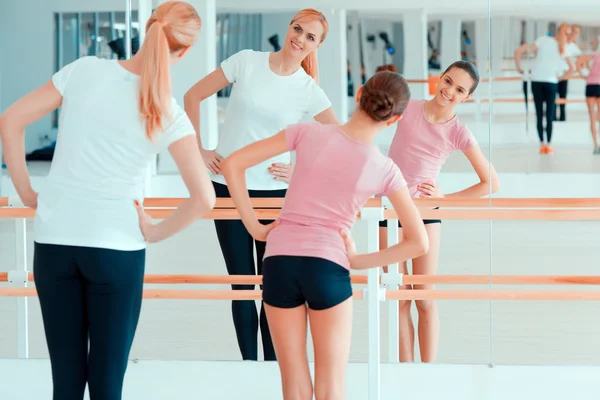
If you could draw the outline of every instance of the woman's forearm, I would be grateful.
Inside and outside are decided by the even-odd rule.
[[[0,133],[2,140],[5,163],[14,186],[18,194],[22,200],[26,200],[34,194],[29,175],[26,163],[24,140],[24,129],[16,130],[9,127],[0,126]]]
[[[250,198],[246,187],[245,170],[241,169],[225,164],[222,168],[222,172],[226,181],[230,195],[240,215],[242,222],[250,234],[260,223],[257,218]],[[227,164],[227,158],[225,162]]]
[[[497,185],[492,183],[490,190],[490,181],[482,181],[478,183],[460,191],[444,195],[444,197],[449,198],[477,197],[481,197],[495,193],[497,190]]]
[[[197,138],[200,149],[204,149],[201,138],[200,127],[200,109],[201,99],[196,98],[192,93],[187,93],[184,97],[184,109],[193,126],[196,133]]]
[[[182,202],[180,206],[175,210],[165,219],[154,226],[154,231],[151,239],[154,242],[159,242],[174,235],[184,229],[209,212],[213,208],[215,200],[213,195],[207,195],[205,199],[199,199],[189,198]]]

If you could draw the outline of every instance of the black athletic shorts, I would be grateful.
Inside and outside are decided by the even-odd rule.
[[[423,222],[426,226],[426,224],[440,223],[443,222],[439,219],[427,219],[423,220]],[[387,220],[383,220],[385,221],[380,221],[379,224],[380,227],[387,227],[388,225]],[[398,227],[400,228],[402,227],[400,223],[400,221],[398,221]],[[437,207],[434,209],[439,209],[439,207]]]
[[[311,310],[324,310],[335,306],[343,302],[352,296],[352,288],[349,270],[331,261],[322,258],[303,256],[269,256],[263,260],[263,301],[268,305],[279,308],[294,308],[306,303]]]
[[[600,97],[600,84],[589,84],[587,85],[586,86],[585,97],[589,97],[596,98]]]

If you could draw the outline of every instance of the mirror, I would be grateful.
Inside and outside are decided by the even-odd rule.
[[[591,10],[569,3],[540,12],[520,10],[510,14],[500,12],[492,14],[492,53],[496,62],[492,66],[494,80],[491,85],[492,161],[502,179],[499,197],[534,198],[597,198],[599,193],[597,175],[600,165],[591,132],[592,125],[586,97],[587,76],[594,63],[588,63],[590,56],[597,52],[600,24],[595,16],[587,15]],[[591,303],[579,301],[499,301],[493,303],[491,338],[494,365],[591,365],[596,357],[596,327],[588,322],[593,319]],[[583,220],[559,221],[548,212],[545,220],[512,220],[494,221],[491,268],[493,275],[594,275],[593,238],[597,235],[596,222]],[[586,285],[493,285],[493,289],[546,290],[588,290],[594,288]],[[536,207],[532,212],[542,212],[546,207]]]

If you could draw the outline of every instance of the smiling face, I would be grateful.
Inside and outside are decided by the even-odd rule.
[[[291,23],[285,38],[284,49],[291,54],[300,59],[304,59],[309,54],[320,46],[325,33],[323,23],[318,20],[313,20],[309,21],[303,20],[299,20]]]
[[[470,92],[472,89],[475,83],[473,79],[468,72],[460,68],[455,67],[446,72],[440,79],[436,92],[435,99],[440,106],[454,106],[469,99],[471,96]]]
[[[571,28],[571,34],[569,38],[571,42],[576,43],[579,41],[579,37],[581,32],[579,25],[573,25]]]

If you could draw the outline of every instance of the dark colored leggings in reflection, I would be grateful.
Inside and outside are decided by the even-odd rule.
[[[540,82],[534,82],[531,83],[531,87],[536,111],[537,127],[538,135],[541,143],[547,142],[546,143],[550,144],[552,136],[553,124],[556,106],[555,101],[556,99],[558,83]],[[543,121],[544,113],[546,117],[546,140],[544,140],[544,126]],[[545,113],[544,112],[544,103],[545,105]]]
[[[565,99],[567,98],[568,86],[568,80],[562,80],[564,81],[559,81],[557,88],[558,95],[560,99]],[[558,111],[556,116],[556,120],[561,121],[566,121],[566,104],[560,104],[557,108]]]
[[[266,243],[255,241],[246,229],[241,220],[214,220],[215,227],[221,249],[226,265],[227,270],[230,275],[261,275]],[[257,339],[259,323],[255,301],[245,300],[233,300],[232,305],[232,315],[238,343],[243,360],[258,360],[258,346]],[[276,357],[263,305],[261,303],[260,322],[264,357],[264,361],[275,361]],[[286,190],[248,190],[250,198],[285,198]],[[229,198],[230,196],[227,186],[213,182],[217,198]],[[253,290],[255,285],[232,285],[232,290]],[[254,246],[256,250],[256,268],[254,257]],[[274,221],[261,221],[261,223],[266,224]]]
[[[528,109],[529,104],[528,101],[528,81],[523,81],[523,86],[522,84],[525,103],[526,112],[528,113],[529,110]]]
[[[83,400],[87,383],[91,400],[120,400],[127,364],[141,309],[145,261],[145,250],[125,251],[96,248],[35,243],[34,258],[34,278],[40,304],[46,340],[51,363],[54,400]]]

